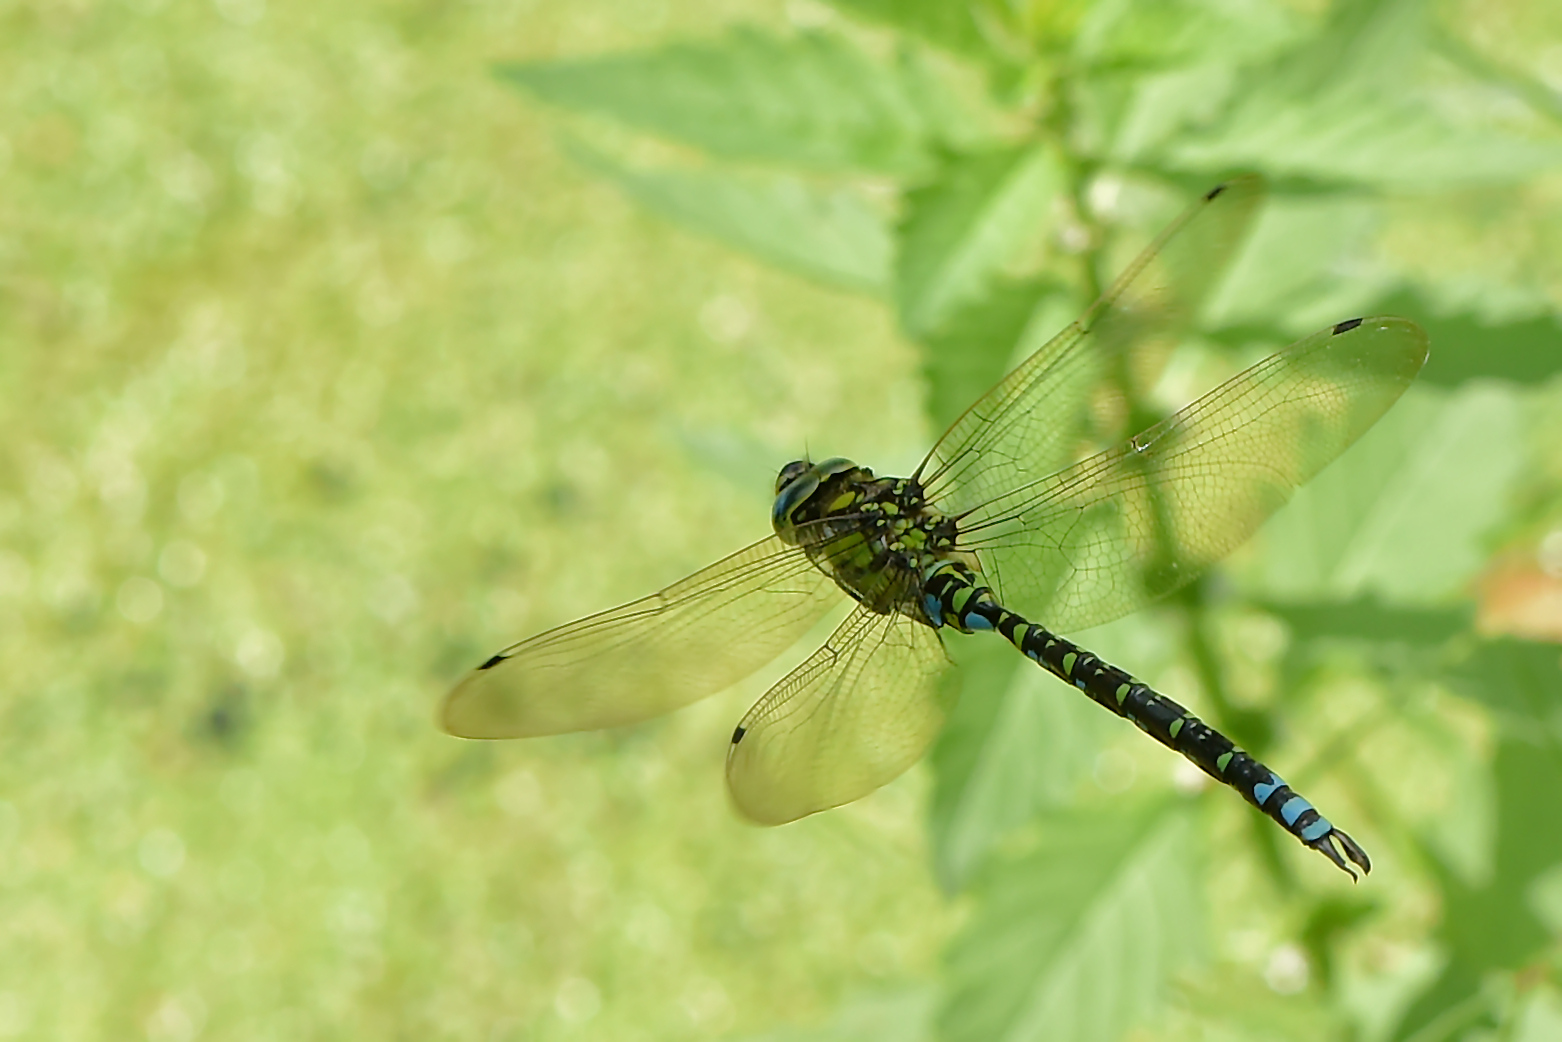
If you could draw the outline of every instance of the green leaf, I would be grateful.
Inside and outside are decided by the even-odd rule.
[[[1174,800],[1156,799],[1039,816],[1025,841],[988,866],[974,890],[973,916],[952,943],[947,959],[949,993],[939,1018],[940,1037],[948,1042],[1112,1042],[1155,1009],[1170,974],[1201,952],[1202,922],[1189,807]]]
[[[1110,140],[1102,152],[1117,166],[1153,165],[1159,152],[1223,113],[1229,96],[1237,85],[1237,70],[1226,63],[1203,63],[1170,69],[1112,77],[1096,77],[1082,85],[1092,98],[1116,93],[1115,103],[1094,108],[1102,134]],[[1190,179],[1190,191],[1209,179],[1202,175]]]
[[[1067,296],[1064,287],[1037,279],[1021,280],[998,279],[982,297],[955,309],[940,329],[926,333],[923,372],[928,386],[928,414],[935,429],[947,429],[967,407],[1005,375],[1029,326],[1048,300]]]
[[[617,120],[627,125],[725,157],[795,165],[818,170],[862,170],[904,175],[927,169],[929,158],[926,121],[911,99],[898,67],[879,65],[840,36],[817,32],[783,38],[753,29],[739,29],[715,44],[674,43],[659,49],[581,60],[504,65],[498,70],[503,77],[548,103]]]
[[[1548,877],[1562,859],[1562,829],[1555,828],[1557,791],[1562,787],[1562,760],[1555,745],[1515,739],[1500,744],[1495,764],[1498,798],[1497,844],[1492,877],[1484,886],[1467,886],[1452,872],[1443,872],[1444,916],[1437,936],[1450,957],[1445,969],[1408,1011],[1396,1037],[1403,1039],[1444,1018],[1455,1022],[1469,1012],[1480,1013],[1480,982],[1493,970],[1514,970],[1527,963],[1549,940],[1546,925],[1535,913],[1530,894],[1537,881]]]
[[[1440,645],[1469,630],[1473,620],[1473,612],[1463,608],[1416,608],[1389,605],[1370,595],[1349,599],[1306,602],[1260,602],[1259,607],[1285,621],[1296,641],[1353,640],[1377,642],[1396,642],[1423,645]]]
[[[1511,1037],[1512,1042],[1553,1042],[1557,1039],[1562,1039],[1562,997],[1555,988],[1543,985],[1534,989],[1527,997]]]
[[[1545,83],[1501,62],[1488,57],[1458,34],[1451,32],[1444,25],[1433,25],[1431,33],[1431,45],[1439,55],[1451,61],[1497,91],[1520,98],[1537,113],[1549,116],[1553,121],[1562,122],[1562,97]]]
[[[1204,132],[1184,135],[1168,144],[1160,160],[1175,168],[1212,173],[1255,166],[1276,174],[1326,181],[1403,186],[1435,184],[1510,183],[1562,164],[1562,138],[1526,137],[1496,128],[1490,119],[1472,118],[1460,125],[1429,105],[1418,82],[1424,78],[1426,27],[1425,5],[1419,0],[1379,0],[1335,5],[1333,22],[1320,34],[1279,60],[1253,66],[1233,95],[1235,103]],[[1447,95],[1457,88],[1446,84],[1440,90]]]
[[[1240,565],[1258,595],[1273,600],[1354,597],[1374,593],[1392,603],[1455,596],[1486,562],[1485,535],[1506,516],[1507,499],[1523,465],[1522,413],[1511,391],[1499,385],[1477,384],[1452,395],[1413,386],[1377,425],[1310,484],[1258,534],[1257,553]]]
[[[924,337],[944,328],[958,310],[993,292],[1004,269],[1024,245],[1044,239],[1051,203],[1063,187],[1063,173],[1054,152],[1046,145],[949,156],[932,183],[907,193],[904,218],[899,229],[899,254],[896,267],[896,298],[903,326],[914,337]]]
[[[1464,660],[1448,669],[1443,678],[1459,694],[1488,706],[1511,724],[1515,733],[1530,736],[1548,733],[1562,747],[1562,645],[1509,639],[1499,639],[1482,643]]]
[[[787,175],[747,175],[709,170],[633,170],[592,149],[572,143],[570,153],[586,167],[609,180],[651,212],[815,281],[873,294],[887,293],[892,245],[885,221],[861,196],[847,188],[826,192],[801,179]]]
[[[1180,1012],[1199,1027],[1195,1033],[1168,1032],[1165,1037],[1256,1042],[1317,1042],[1342,1037],[1337,1015],[1332,1013],[1319,990],[1312,987],[1297,994],[1281,995],[1254,973],[1227,964],[1178,983],[1174,1002]]]
[[[987,59],[994,55],[978,22],[985,15],[977,13],[985,5],[965,0],[825,0],[832,6],[860,19],[879,23],[924,40],[949,51],[966,56]]]
[[[1211,302],[1210,320],[1222,329],[1218,338],[1236,348],[1248,347],[1244,334],[1277,347],[1347,316],[1407,313],[1376,305],[1388,287],[1368,277],[1341,278],[1341,271],[1360,271],[1360,258],[1370,250],[1382,221],[1382,205],[1360,193],[1291,193],[1275,193],[1260,215],[1239,259]],[[1419,319],[1420,312],[1411,310],[1408,314]],[[1433,340],[1434,354],[1441,346]]]
[[[1484,377],[1504,379],[1526,384],[1539,384],[1562,371],[1562,322],[1550,314],[1492,324],[1466,313],[1438,314],[1435,302],[1425,299],[1420,293],[1404,291],[1380,302],[1373,310],[1414,316],[1428,331],[1434,350],[1419,380],[1448,387]]]
[[[1081,779],[1088,776],[1101,743],[1101,733],[1114,721],[1094,704],[1053,681],[1000,640],[949,641],[949,650],[961,667],[947,675],[943,683],[959,686],[953,714],[929,755],[935,778],[930,811],[935,866],[941,884],[950,892],[960,890],[1002,837],[1043,809],[1055,809],[1074,801]]]
[[[1216,59],[1225,63],[1250,62],[1270,54],[1297,36],[1303,24],[1297,16],[1281,6],[1261,0],[1105,0],[1092,5],[1080,24],[1073,46],[1073,57],[1089,66],[1117,65],[1156,66]]]

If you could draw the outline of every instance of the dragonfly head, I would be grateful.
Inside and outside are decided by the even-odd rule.
[[[775,493],[779,494],[782,490],[793,483],[809,471],[813,465],[809,460],[796,460],[785,465],[778,474],[775,487]]]
[[[824,480],[836,474],[855,469],[856,464],[844,458],[835,457],[816,463],[805,460],[791,461],[780,470],[776,484],[776,497],[772,512],[773,525],[778,534],[783,534],[793,526],[796,511],[814,494]]]

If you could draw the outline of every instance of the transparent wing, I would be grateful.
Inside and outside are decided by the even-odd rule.
[[[1198,201],[1153,242],[1082,317],[1030,356],[968,409],[939,440],[917,472],[927,495],[949,513],[958,513],[1010,490],[1016,483],[1052,472],[1070,458],[1081,436],[1091,391],[1115,375],[1124,387],[1137,375],[1140,382],[1153,382],[1154,375],[1137,371],[1154,367],[1183,334],[1235,254],[1266,191],[1264,179],[1252,176],[1229,181]]]
[[[1407,319],[1382,317],[1343,323],[1303,339],[1241,373],[1196,402],[1125,443],[1037,481],[1016,468],[995,466],[988,475],[1011,483],[1007,491],[968,511],[959,522],[961,548],[975,551],[990,582],[1005,605],[1063,631],[1088,627],[1119,617],[1184,584],[1241,543],[1298,488],[1348,447],[1400,397],[1428,357],[1425,331]]]
[[[837,586],[800,551],[771,536],[651,596],[557,628],[507,648],[462,680],[445,698],[440,719],[448,733],[467,738],[515,738],[612,727],[653,717],[717,692],[757,670],[807,633],[843,597]]]
[[[948,708],[940,701],[937,678],[949,664],[937,631],[900,613],[881,615],[860,607],[839,627],[824,646],[765,695],[742,720],[728,753],[727,772],[728,788],[740,812],[762,824],[779,824],[856,800],[897,777],[918,760],[943,725]]]

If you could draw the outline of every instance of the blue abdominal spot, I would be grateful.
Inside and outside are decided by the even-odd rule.
[[[1262,806],[1274,792],[1285,784],[1278,776],[1271,773],[1269,782],[1254,785],[1253,795],[1256,802]]]
[[[1317,821],[1310,825],[1300,833],[1300,838],[1309,843],[1314,842],[1334,831],[1332,824],[1326,819],[1320,816]]]
[[[1288,826],[1294,825],[1297,819],[1307,810],[1312,809],[1310,803],[1299,796],[1293,796],[1279,809],[1282,818]]]

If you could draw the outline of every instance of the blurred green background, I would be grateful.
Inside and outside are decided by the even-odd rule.
[[[1562,1033],[1562,8],[1545,0],[1337,3],[1302,0],[932,0],[300,3],[290,0],[0,0],[0,646],[7,669],[0,744],[0,1039],[1142,1039],[1556,1040]],[[971,647],[960,714],[925,766],[861,803],[773,831],[741,825],[726,805],[720,770],[732,724],[774,675],[635,729],[517,743],[462,743],[433,727],[435,702],[462,671],[514,639],[656,588],[765,533],[775,468],[807,450],[906,473],[942,426],[1034,340],[1055,330],[1195,193],[1242,169],[1270,174],[1274,198],[1238,270],[1144,407],[1169,409],[1296,336],[1357,313],[1402,312],[1430,329],[1434,359],[1398,408],[1222,569],[1183,598],[1081,638],[1257,750],[1370,850],[1377,870],[1357,888],[1224,791],[1197,793],[1174,757],[1015,658]]]

